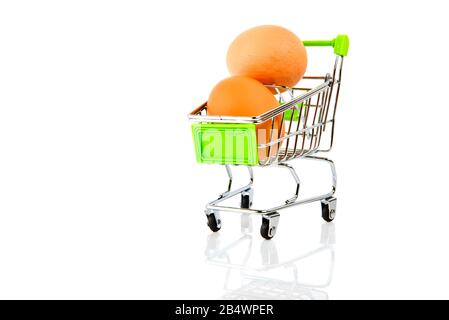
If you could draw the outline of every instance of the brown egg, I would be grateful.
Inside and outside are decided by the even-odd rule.
[[[247,76],[258,80],[264,84],[273,84],[291,87],[295,86],[303,76],[307,67],[307,55],[306,50],[301,40],[292,32],[280,26],[265,25],[252,28],[242,33],[233,41],[228,50],[227,57],[227,64],[231,75],[236,75]]]
[[[235,76],[223,80],[214,87],[209,97],[207,104],[207,115],[234,116],[258,116],[266,112],[275,108],[279,105],[277,100],[271,92],[260,82],[251,78],[242,76]],[[256,126],[258,143],[267,143],[270,141],[272,121],[270,120]],[[275,118],[273,129],[273,140],[278,138],[281,116]],[[259,159],[262,160],[266,159],[268,149],[259,149]],[[275,155],[277,148],[277,144],[271,148],[270,154]],[[281,137],[284,133],[284,124],[281,130]]]

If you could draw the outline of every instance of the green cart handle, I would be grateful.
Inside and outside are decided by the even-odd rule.
[[[335,39],[331,40],[313,40],[303,41],[304,46],[330,46],[334,48],[334,53],[341,56],[347,56],[349,47],[349,37],[346,35],[338,35]]]

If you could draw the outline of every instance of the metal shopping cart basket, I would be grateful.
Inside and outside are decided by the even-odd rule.
[[[221,221],[219,213],[223,211],[258,214],[262,216],[261,235],[268,240],[275,235],[279,220],[279,210],[297,205],[320,201],[322,209],[322,218],[329,223],[336,217],[336,173],[334,164],[330,159],[314,154],[330,152],[334,141],[335,118],[341,83],[343,60],[348,53],[349,39],[347,35],[338,35],[335,39],[327,41],[316,40],[303,42],[305,46],[333,47],[336,58],[330,73],[319,76],[305,76],[300,84],[307,82],[314,83],[306,87],[291,88],[273,85],[268,87],[275,91],[280,104],[275,108],[262,114],[249,117],[235,116],[212,116],[207,114],[207,101],[189,114],[189,119],[193,122],[192,129],[197,161],[201,163],[225,165],[229,180],[228,189],[215,200],[208,203],[205,211],[210,229],[215,232],[221,229]],[[296,183],[295,195],[279,205],[268,209],[252,208],[253,190],[253,173],[252,166],[276,166],[288,169]],[[332,190],[326,194],[299,200],[300,180],[295,170],[288,162],[297,158],[327,162],[330,166],[332,177]],[[246,186],[232,190],[232,165],[248,166],[250,181]],[[256,135],[256,126],[263,124],[271,127],[268,142],[258,143]],[[241,199],[240,206],[236,207],[220,205],[223,201],[239,195]],[[279,130],[274,130],[275,124],[279,126]]]

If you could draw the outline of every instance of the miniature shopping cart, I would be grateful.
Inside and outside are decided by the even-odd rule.
[[[273,85],[269,86],[275,92],[280,104],[275,108],[262,114],[249,117],[237,116],[213,116],[207,114],[207,101],[190,113],[189,118],[193,122],[192,129],[197,161],[200,163],[225,165],[229,180],[228,189],[215,200],[208,203],[205,211],[210,229],[215,232],[221,229],[221,221],[219,213],[223,211],[258,214],[262,216],[261,236],[269,240],[275,235],[279,221],[279,210],[302,204],[320,201],[322,209],[322,218],[329,223],[335,218],[336,210],[336,173],[334,163],[328,159],[314,154],[330,152],[334,141],[335,118],[341,82],[343,59],[348,54],[349,38],[345,35],[340,35],[329,41],[303,41],[305,46],[333,47],[336,56],[331,73],[319,76],[305,76],[300,83],[312,83],[306,87],[291,88]],[[294,196],[277,206],[268,209],[252,208],[253,190],[253,173],[252,166],[276,166],[288,169],[297,184]],[[296,171],[288,162],[297,158],[327,162],[330,166],[332,177],[332,190],[326,194],[299,200],[300,181]],[[248,166],[250,181],[246,186],[232,190],[232,165]],[[258,143],[256,126],[271,126],[268,142]],[[240,206],[236,207],[220,205],[223,201],[239,195],[241,199]],[[277,125],[280,130],[274,130]]]

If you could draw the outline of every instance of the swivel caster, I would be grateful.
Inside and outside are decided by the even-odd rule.
[[[249,209],[252,205],[253,199],[253,190],[251,189],[248,190],[241,193],[241,208]]]
[[[221,228],[221,220],[219,215],[218,212],[213,211],[209,210],[206,210],[207,222],[208,227],[212,230],[210,231],[216,232],[220,230]]]
[[[266,239],[269,240],[273,238],[276,233],[279,221],[280,216],[278,212],[274,212],[274,213],[267,214],[262,217],[262,223],[260,231],[261,236]]]
[[[337,199],[332,197],[320,201],[322,202],[321,203],[322,211],[322,217],[325,221],[330,222],[334,220],[336,215],[336,207]]]

